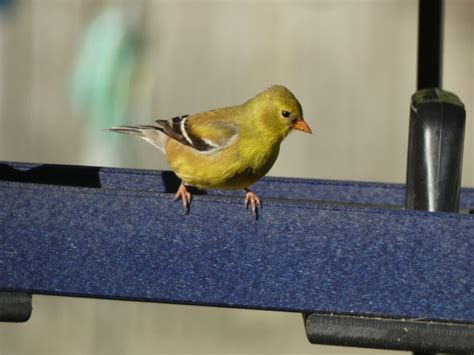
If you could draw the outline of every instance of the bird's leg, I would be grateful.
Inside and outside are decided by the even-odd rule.
[[[177,201],[181,198],[185,214],[189,214],[189,208],[191,201],[191,194],[187,189],[185,184],[184,181],[182,181],[174,198],[173,201]]]
[[[261,208],[262,207],[261,200],[256,196],[254,192],[252,192],[249,188],[245,188],[246,193],[245,200],[245,207],[248,208],[250,202],[253,216],[254,216],[256,220],[258,217],[257,210],[258,212],[257,206]]]

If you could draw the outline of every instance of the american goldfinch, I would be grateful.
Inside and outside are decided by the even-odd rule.
[[[175,196],[175,201],[181,199],[186,214],[188,212],[191,200],[191,194],[187,189],[187,185],[203,189],[213,188],[220,189],[244,189],[246,193],[244,203],[247,209],[250,203],[254,217],[257,218],[257,206],[261,207],[261,201],[248,187],[261,178],[270,170],[278,156],[281,142],[293,130],[299,130],[308,133],[312,132],[303,117],[302,107],[294,95],[284,86],[274,85],[240,105],[216,109],[192,115],[184,115],[165,120],[157,120],[153,125],[127,126],[111,127],[112,131],[134,135],[147,141],[162,150],[170,166],[181,180],[181,184]]]

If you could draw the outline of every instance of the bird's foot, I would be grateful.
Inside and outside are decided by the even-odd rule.
[[[254,192],[247,188],[245,188],[246,193],[245,200],[245,206],[247,209],[250,203],[250,205],[252,210],[252,214],[255,219],[259,218],[258,217],[258,210],[257,206],[261,208],[262,206],[261,200],[257,197]]]
[[[182,200],[183,208],[185,214],[188,214],[191,201],[191,193],[187,190],[186,185],[182,182],[173,200],[173,201],[177,201],[180,199]]]

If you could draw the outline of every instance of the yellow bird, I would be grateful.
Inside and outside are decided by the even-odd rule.
[[[213,188],[218,189],[242,189],[246,190],[245,203],[247,209],[250,203],[254,217],[257,217],[257,206],[261,207],[261,201],[248,187],[264,176],[272,167],[278,156],[281,142],[293,129],[311,133],[309,126],[303,118],[302,107],[294,95],[284,86],[274,85],[240,105],[216,109],[202,113],[175,117],[168,120],[157,120],[153,125],[127,126],[112,127],[112,131],[131,134],[143,139],[162,150],[170,166],[182,181],[174,200],[182,199],[184,210],[188,213],[191,200],[191,195],[186,186],[193,186],[203,189]]]

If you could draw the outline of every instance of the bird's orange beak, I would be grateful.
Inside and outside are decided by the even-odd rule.
[[[310,128],[306,122],[303,118],[299,119],[292,125],[292,127],[293,129],[303,131],[303,132],[311,134],[312,132]]]

